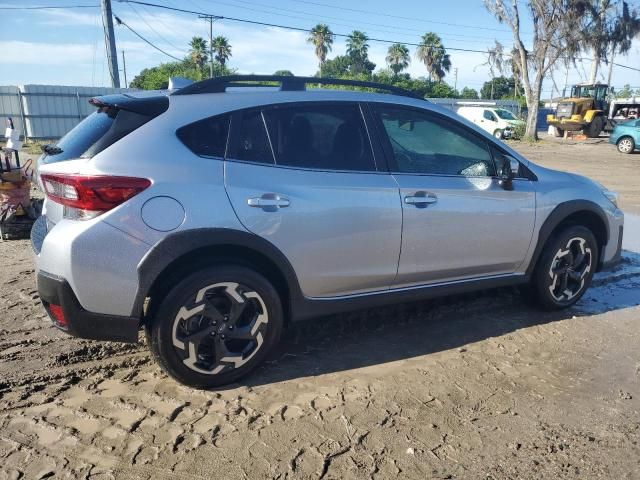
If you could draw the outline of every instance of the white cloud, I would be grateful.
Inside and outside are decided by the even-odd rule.
[[[0,63],[9,64],[42,65],[60,65],[65,63],[72,59],[75,64],[79,63],[84,64],[91,63],[93,56],[93,47],[87,44],[73,43],[64,43],[56,44],[37,42],[13,41],[0,41]]]

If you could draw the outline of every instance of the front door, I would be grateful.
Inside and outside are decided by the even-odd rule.
[[[240,220],[247,229],[273,243],[289,260],[296,272],[303,292],[307,297],[328,297],[388,289],[396,276],[401,240],[402,213],[396,181],[385,169],[377,167],[359,105],[355,103],[331,103],[306,102],[301,104],[274,106],[237,113],[233,118],[230,145],[225,166],[225,181],[229,197]]]
[[[403,212],[403,231],[401,255],[395,287],[400,287],[497,275],[515,272],[524,260],[532,238],[535,216],[535,195],[534,182],[524,179],[514,181],[514,189],[510,191],[503,189],[497,176],[496,162],[501,170],[506,159],[496,146],[472,130],[442,115],[425,110],[378,104],[373,106],[379,130],[383,133],[391,170],[399,185]]]

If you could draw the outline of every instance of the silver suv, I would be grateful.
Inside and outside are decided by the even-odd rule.
[[[295,321],[355,309],[498,286],[524,285],[545,309],[570,307],[584,294],[595,272],[619,261],[624,220],[613,193],[584,177],[538,167],[498,140],[453,113],[396,88],[363,82],[295,77],[235,76],[207,80],[165,93],[102,96],[91,101],[98,109],[54,146],[47,146],[40,160],[39,181],[46,195],[44,213],[31,232],[40,298],[54,323],[69,334],[92,339],[135,342],[144,327],[152,354],[165,371],[180,382],[196,387],[211,387],[235,381],[257,366],[278,340],[284,327]],[[366,87],[392,93],[372,93],[342,89],[305,90],[310,83]]]

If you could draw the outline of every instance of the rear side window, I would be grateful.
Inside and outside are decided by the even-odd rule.
[[[328,170],[376,171],[376,167],[370,144],[359,107],[354,104],[306,104],[293,106],[281,106],[265,110],[264,114],[277,165]]]
[[[261,163],[274,164],[273,155],[261,111],[247,111],[240,114],[234,118],[234,138],[228,157],[233,159]]]
[[[225,114],[204,119],[182,127],[177,130],[176,134],[181,141],[193,152],[198,155],[210,157],[224,157],[226,149],[229,130],[230,114]]]

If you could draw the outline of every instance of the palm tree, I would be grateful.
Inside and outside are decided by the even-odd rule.
[[[366,58],[368,53],[369,44],[367,43],[369,39],[367,35],[363,31],[354,30],[347,38],[346,44],[347,46],[347,55],[348,55],[354,58]]]
[[[194,64],[200,69],[204,66],[208,58],[206,53],[207,49],[207,42],[201,37],[194,36],[191,41],[189,45],[190,45],[189,57]]]
[[[368,52],[369,44],[367,43],[369,39],[367,35],[362,31],[354,30],[347,38],[346,44],[347,46],[347,55],[351,58],[354,73],[362,73],[365,69],[365,65],[368,60]]]
[[[389,47],[386,58],[386,61],[390,68],[394,73],[394,77],[398,75],[400,72],[408,67],[410,62],[410,57],[408,47],[400,43],[395,43]]]
[[[215,60],[224,66],[231,55],[231,47],[229,43],[227,38],[223,36],[218,36],[212,39],[212,50],[215,55]]]
[[[446,73],[450,73],[451,66],[450,55],[445,53],[441,58],[439,62],[436,66],[436,68],[433,74],[433,78],[436,82],[441,83],[446,75]]]
[[[442,81],[446,73],[450,71],[451,65],[450,56],[447,54],[440,37],[436,34],[432,32],[428,32],[421,37],[421,42],[416,51],[416,56],[420,61],[424,63],[429,73],[430,79],[437,81]]]
[[[322,67],[326,59],[327,53],[331,51],[334,38],[334,34],[326,24],[318,24],[309,31],[311,32],[306,42],[313,44],[315,47],[315,54],[319,61],[319,65],[320,75],[322,75]]]

